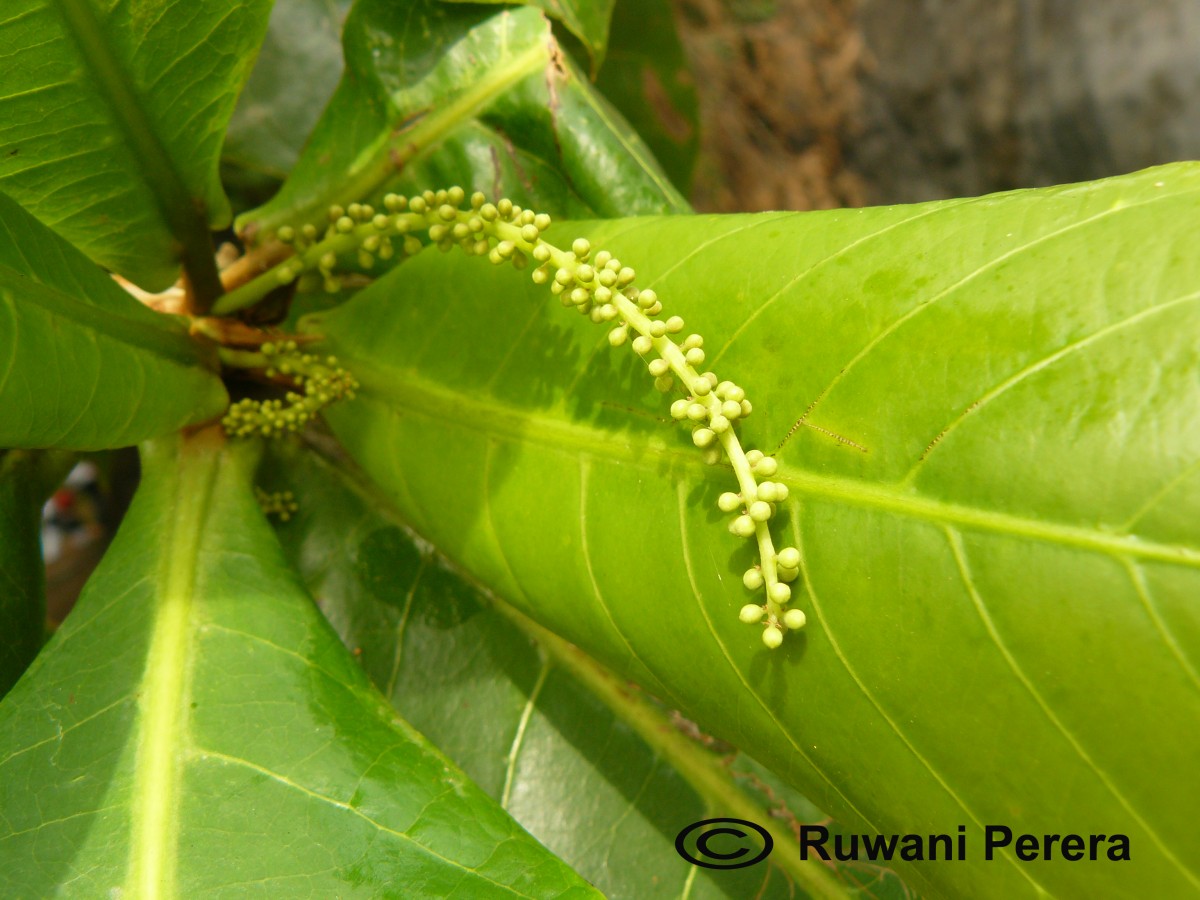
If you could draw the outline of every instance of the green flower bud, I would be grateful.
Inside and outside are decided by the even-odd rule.
[[[659,358],[652,360],[649,364],[649,370],[652,376],[658,377],[666,374],[669,370],[669,364],[666,359]]]
[[[503,240],[497,244],[496,249],[500,256],[505,259],[508,259],[512,257],[515,250],[515,246],[512,241]]]
[[[693,402],[689,406],[687,412],[688,418],[697,422],[702,421],[708,418],[708,411],[707,407],[700,403]]]
[[[777,568],[777,575],[781,581],[790,583],[796,580],[799,575],[799,568],[787,568],[782,566]]]
[[[606,250],[597,251],[594,262],[595,267],[599,270],[607,266],[607,265],[612,258],[612,254]]]
[[[623,325],[609,332],[608,339],[611,346],[616,347],[622,346],[626,341],[628,337],[628,328]]]
[[[777,555],[777,562],[781,567],[795,569],[799,567],[801,558],[797,547],[788,547],[779,551]]]
[[[489,203],[485,203],[479,210],[480,217],[486,222],[493,222],[500,216],[496,205]],[[421,212],[414,208],[413,212]]]
[[[756,591],[762,588],[764,583],[764,578],[760,568],[756,566],[745,570],[743,577],[743,583],[746,588],[751,591]]]
[[[740,537],[750,537],[755,534],[756,529],[754,521],[747,515],[744,514],[737,517],[729,526],[732,533]]]
[[[572,253],[580,260],[586,260],[590,254],[591,248],[588,240],[582,237],[574,240],[572,244]]]
[[[709,426],[715,433],[720,434],[724,433],[729,429],[731,424],[727,418],[719,414],[712,416]]]
[[[627,267],[623,267],[618,271],[617,280],[619,285],[624,286],[632,282],[636,276],[634,269]]]
[[[550,260],[551,254],[549,247],[544,244],[538,244],[532,251],[533,258],[540,263],[545,263]]]
[[[742,416],[745,417],[750,415],[753,410],[753,406],[748,399],[741,400]]]
[[[452,186],[447,191],[447,199],[449,203],[456,206],[461,205],[465,197],[465,191],[459,186]]]
[[[785,584],[777,582],[771,586],[768,592],[769,598],[774,602],[781,605],[786,603],[790,600],[791,594],[791,589]]]
[[[506,219],[512,215],[514,210],[514,206],[511,200],[507,198],[502,198],[496,202],[495,208],[500,216]]]
[[[691,387],[692,392],[699,397],[707,396],[711,391],[711,387],[706,379],[701,377],[695,380]]]
[[[740,495],[730,492],[724,492],[719,497],[717,503],[719,509],[724,512],[733,512],[740,508],[742,504],[742,499]],[[686,403],[686,401],[676,401],[680,402]]]
[[[277,233],[278,240],[286,244],[292,243],[295,239],[296,234],[293,227],[285,225],[280,228]]]
[[[757,522],[763,522],[767,521],[771,518],[773,511],[769,503],[759,500],[757,500],[749,506],[748,515]]]
[[[741,409],[740,404],[727,400],[721,404],[721,411],[728,419],[735,420],[741,416]]]
[[[533,270],[531,277],[534,283],[539,285],[544,284],[549,280],[549,272],[544,268],[540,267]]]
[[[697,447],[704,448],[710,445],[715,439],[715,434],[712,430],[702,427],[693,431],[692,436],[693,442]]]
[[[637,302],[640,307],[644,309],[651,307],[657,300],[657,295],[653,290],[647,289],[639,292],[637,296]],[[621,279],[618,275],[618,284],[624,284]],[[626,271],[632,270],[622,270],[622,274]]]
[[[574,280],[573,274],[567,268],[558,268],[555,273],[555,280],[560,284],[566,286],[572,284]]]
[[[667,331],[672,334],[676,334],[682,331],[685,324],[683,319],[678,316],[671,316],[666,322]]]
[[[616,283],[616,274],[605,268],[598,272],[597,278],[601,285],[611,289]]]
[[[777,502],[780,498],[777,496],[775,483],[768,481],[764,481],[758,485],[757,492],[758,498],[768,502]]]
[[[765,614],[765,609],[760,606],[752,604],[747,604],[740,609],[739,614],[739,620],[746,624],[755,624],[761,621]]]
[[[686,351],[685,358],[688,363],[694,367],[702,365],[705,360],[705,354],[703,350],[699,348],[693,348]]]
[[[548,230],[552,223],[551,217],[547,214],[541,213],[534,216],[533,224],[542,232]]]
[[[800,630],[804,628],[806,624],[806,615],[801,609],[790,609],[784,613],[783,620],[783,624],[790,630]]]
[[[687,418],[687,412],[689,400],[681,398],[674,401],[670,407],[670,411],[673,418],[677,420],[682,420]]]
[[[652,340],[648,336],[640,335],[635,338],[632,345],[634,352],[640,355],[644,355],[652,350],[653,346]]]
[[[577,267],[575,275],[576,280],[584,284],[592,282],[595,277],[595,272],[591,265],[582,264]]]
[[[652,322],[648,329],[651,336],[656,338],[660,338],[666,335],[667,331],[665,323],[661,322]]]
[[[693,333],[688,336],[683,342],[682,347],[685,351],[695,348],[699,348],[703,346],[703,339],[701,335]]]
[[[400,212],[407,207],[407,198],[403,196],[393,193],[387,193],[384,198],[384,205],[387,210],[392,213]]]
[[[590,298],[590,293],[585,289],[581,287],[576,287],[569,293],[573,304],[581,306],[589,302]]]
[[[762,637],[762,641],[767,648],[773,650],[778,648],[783,643],[783,633],[776,625],[769,625],[763,630]]]
[[[431,241],[438,242],[442,241],[448,235],[448,228],[442,224],[434,224],[427,230]]]
[[[660,392],[665,394],[670,392],[675,384],[672,376],[668,374],[656,377],[655,381],[655,388]]]

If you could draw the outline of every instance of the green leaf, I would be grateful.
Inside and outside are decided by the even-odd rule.
[[[35,656],[43,641],[46,617],[45,572],[40,545],[41,513],[43,501],[65,475],[72,461],[71,454],[10,451],[0,454],[0,636],[0,699],[13,686]]]
[[[165,0],[149,4],[116,3],[105,0],[11,0],[0,23],[0,58],[6,59],[4,84],[0,93],[0,187],[96,261],[155,291],[174,282],[181,258],[197,290],[214,292],[216,273],[207,229],[227,226],[231,214],[216,172],[224,131],[267,24],[271,0],[259,0],[231,5]]]
[[[593,76],[601,67],[605,59],[610,33],[610,25],[616,0],[516,0],[522,4],[536,7],[561,22],[583,45],[589,54]],[[504,3],[508,0],[447,0],[453,2]]]
[[[340,33],[352,0],[277,0],[271,13],[269,26],[254,68],[240,96],[227,133],[222,154],[223,162],[282,180],[293,167],[308,136],[338,84],[343,68]]]
[[[687,211],[688,207],[637,136],[558,48],[546,19],[532,7],[505,9],[422,0],[399,4],[386,0],[358,0],[343,29],[347,72],[288,181],[271,203],[238,218],[238,229],[250,238],[270,233],[283,224],[324,221],[329,205],[380,197],[387,190],[412,191],[455,184],[559,215],[611,215]]]
[[[772,654],[737,616],[752,549],[730,535],[715,500],[735,482],[727,467],[706,468],[651,387],[642,363],[512,270],[426,253],[313,324],[364,385],[358,400],[330,408],[327,418],[348,451],[426,538],[519,608],[773,768],[843,822],[886,834],[968,833],[965,862],[894,864],[907,880],[949,896],[1187,896],[1200,887],[1200,846],[1191,837],[1197,786],[1175,774],[1191,772],[1200,719],[1200,381],[1196,376],[1196,336],[1200,328],[1200,164],[1180,164],[1090,184],[904,207],[725,217],[671,217],[554,227],[548,237],[563,246],[579,233],[619,255],[707,340],[708,367],[744,385],[757,410],[742,427],[745,444],[776,453],[790,494],[775,533],[803,551],[797,605],[808,613],[810,628]],[[986,861],[983,829],[994,824],[1023,834],[1127,834],[1133,861],[1088,863],[1017,861],[1011,848]]]
[[[113,545],[71,615],[16,689],[0,705],[0,889],[4,896],[49,896],[65,886],[81,896],[153,897],[267,894],[323,897],[396,892],[411,896],[591,897],[597,894],[538,845],[394,713],[369,684],[282,559],[249,487],[250,453],[225,451],[219,430],[210,429],[185,442],[173,439],[146,446],[143,453],[144,481]]]
[[[467,580],[428,545],[418,541],[358,476],[283,442],[268,453],[269,488],[293,492],[299,511],[277,530],[286,554],[375,685],[389,697],[395,708],[549,848],[613,900],[681,897],[714,896],[786,898],[801,890],[808,896],[847,898],[860,882],[898,887],[898,880],[870,865],[831,872],[823,862],[801,863],[791,826],[825,817],[798,797],[788,806],[751,789],[762,777],[751,760],[702,746],[641,695]],[[777,847],[768,864],[733,873],[691,868],[676,852],[673,839],[682,828],[709,815],[741,815],[772,829]]]
[[[694,81],[678,34],[669,0],[619,0],[613,13],[613,39],[596,83],[598,90],[616,106],[647,145],[677,188],[685,195],[690,194],[699,143],[699,110]]]
[[[0,447],[55,448],[86,450],[121,447],[215,417],[229,404],[222,382],[204,364],[212,364],[178,318],[155,313],[131,297],[85,257],[9,199],[0,194],[0,360]]]

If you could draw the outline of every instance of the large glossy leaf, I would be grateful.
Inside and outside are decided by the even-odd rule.
[[[132,298],[84,256],[10,200],[0,194],[0,447],[51,447],[88,450],[124,446],[217,416],[229,402],[223,385],[209,367],[214,362],[188,336],[180,319],[155,313]]]
[[[694,79],[682,47],[669,0],[618,0],[612,13],[613,35],[604,66],[596,82],[598,90],[616,106],[646,143],[678,189],[686,195],[690,194],[699,142],[699,111]]]
[[[324,220],[328,205],[378,197],[387,189],[410,191],[454,183],[561,215],[612,215],[684,211],[688,207],[631,128],[593,88],[556,45],[547,19],[536,9],[451,4],[433,0],[357,0],[343,31],[347,72],[285,186],[269,204],[238,219],[238,229],[250,237],[270,232],[282,224]]]
[[[0,90],[0,187],[100,263],[154,290],[174,282],[181,254],[194,276],[213,270],[207,228],[227,225],[230,212],[216,172],[225,128],[266,26],[271,0],[256,0],[229,5],[170,0],[148,4],[117,3],[112,0],[9,0],[0,19],[0,52],[6,76]]]
[[[893,875],[869,865],[835,871],[818,862],[801,863],[792,827],[825,817],[800,797],[784,797],[779,785],[768,788],[754,762],[725,748],[710,749],[686,734],[684,722],[673,723],[646,698],[475,585],[411,533],[359,474],[288,445],[267,454],[268,487],[293,491],[299,511],[277,529],[286,554],[371,679],[401,713],[541,841],[612,900],[693,897],[901,897],[902,886]],[[674,837],[684,826],[711,815],[741,815],[772,829],[776,843],[771,863],[735,872],[691,869],[675,851]]]
[[[224,162],[282,180],[295,163],[308,136],[338,84],[343,68],[340,36],[342,23],[352,0],[277,0],[272,10],[269,27],[253,69],[230,123],[222,154]]]
[[[583,45],[589,56],[593,73],[599,70],[605,59],[608,46],[610,25],[616,0],[518,0],[520,2],[540,8],[547,14],[561,22]],[[504,0],[449,0],[449,2],[473,2],[500,3]]]
[[[967,833],[966,861],[895,864],[932,890],[951,896],[1190,896],[1200,885],[1200,846],[1190,836],[1200,791],[1191,773],[1200,726],[1200,390],[1196,351],[1200,319],[1200,165],[1182,164],[1090,184],[906,207],[753,216],[649,218],[551,230],[565,244],[579,232],[622,257],[708,340],[709,366],[744,385],[757,408],[742,431],[748,445],[775,449],[792,496],[777,531],[803,551],[800,604],[811,627],[772,655],[737,617],[751,549],[729,535],[715,498],[734,483],[726,467],[704,468],[686,436],[669,423],[641,363],[513,271],[429,253],[313,323],[364,384],[360,398],[328,412],[342,443],[425,536],[522,609],[765,762],[843,821],[888,834]],[[1018,861],[1011,848],[985,860],[983,829],[993,825],[1035,834],[1127,834],[1133,860],[1096,862]]]
[[[70,464],[71,454],[9,451],[0,454],[0,698],[8,691],[33,659],[42,643],[46,618],[45,573],[40,544],[41,512],[43,500],[65,474]]]
[[[144,481],[113,545],[68,620],[0,708],[0,893],[7,897],[44,897],[64,888],[77,896],[262,896],[565,897],[597,896],[574,873],[545,851],[395,714],[369,684],[286,565],[250,490],[248,453],[226,451],[219,430],[207,430],[186,442],[170,439],[144,448]]]

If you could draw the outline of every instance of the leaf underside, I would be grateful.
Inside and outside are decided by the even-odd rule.
[[[285,563],[250,490],[251,453],[223,449],[219,431],[207,430],[186,442],[172,439],[144,447],[142,485],[113,545],[68,620],[0,708],[0,893],[7,897],[46,896],[65,885],[81,896],[185,897],[214,895],[375,896],[399,892],[412,897],[595,897],[595,892],[533,840],[395,714],[373,689]]]
[[[1200,887],[1200,846],[1190,839],[1198,786],[1165,773],[1190,773],[1200,724],[1200,394],[1195,351],[1200,325],[1200,165],[1180,164],[1095,183],[912,206],[799,214],[634,219],[553,227],[548,238],[565,246],[580,233],[618,255],[707,341],[708,366],[743,385],[757,409],[741,429],[745,444],[776,452],[790,494],[774,530],[803,553],[797,600],[811,624],[772,655],[737,617],[751,548],[729,535],[715,498],[734,483],[726,467],[705,468],[632,353],[610,350],[602,330],[567,312],[525,276],[457,256],[426,253],[311,325],[363,382],[360,399],[329,409],[327,420],[353,457],[425,537],[522,610],[769,765],[842,821],[887,834],[969,832],[966,862],[897,865],[908,880],[948,896],[1185,896]],[[1020,863],[1009,852],[983,859],[984,825],[1037,834],[1128,834],[1133,850],[1129,864]]]

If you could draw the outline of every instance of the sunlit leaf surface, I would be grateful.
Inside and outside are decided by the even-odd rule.
[[[1200,324],[1200,165],[1182,164],[1089,184],[911,206],[798,214],[634,219],[551,229],[548,238],[567,245],[579,233],[617,254],[706,340],[709,368],[744,385],[756,411],[741,428],[746,444],[776,452],[791,498],[774,528],[803,553],[796,605],[808,612],[809,630],[772,654],[737,617],[751,548],[729,534],[715,498],[735,483],[726,467],[705,468],[630,350],[612,351],[603,333],[517,273],[461,257],[427,253],[313,324],[365,385],[359,400],[329,409],[328,419],[346,448],[423,535],[518,607],[765,762],[841,820],[887,834],[968,833],[964,862],[895,864],[909,879],[952,897],[1190,896],[1200,888],[1200,845],[1191,838],[1200,789],[1192,776],[1200,718],[1200,391],[1196,350]],[[983,830],[993,824],[1032,834],[1128,835],[1132,861],[1102,862],[1019,861],[1008,848],[985,860]]]

